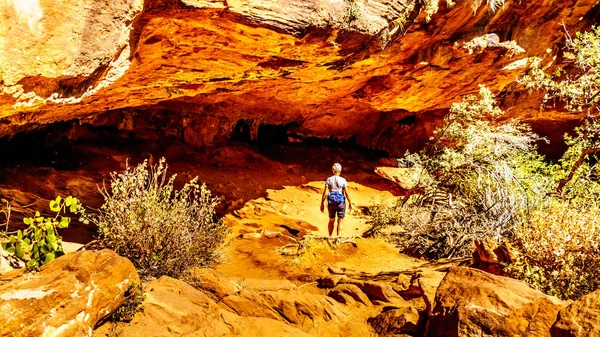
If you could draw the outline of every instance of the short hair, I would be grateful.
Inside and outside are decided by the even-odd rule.
[[[333,163],[332,169],[334,173],[339,173],[337,174],[341,173],[342,169],[342,168],[341,164],[337,163],[335,163],[334,165]]]

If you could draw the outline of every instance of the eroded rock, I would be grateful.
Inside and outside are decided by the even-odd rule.
[[[474,336],[550,336],[550,328],[555,321],[559,311],[568,305],[568,303],[533,289],[526,283],[505,277],[497,276],[474,269],[461,267],[452,267],[438,287],[432,315],[428,319],[426,336],[431,337]]]
[[[420,312],[416,309],[412,307],[404,308],[395,308],[391,307],[383,311],[382,313],[370,320],[370,324],[378,334],[383,335],[409,334],[410,335],[420,335],[424,332],[426,317],[426,313]]]
[[[557,320],[551,329],[551,337],[573,337],[596,336],[600,336],[600,290],[586,295],[577,300],[559,312]]]
[[[97,252],[83,251],[68,254],[42,267],[40,273],[29,273],[0,285],[0,336],[89,336],[97,322],[113,312],[124,300],[124,293],[131,284],[140,282],[137,272],[130,261],[109,250],[104,250]]]
[[[144,310],[136,315],[130,324],[113,326],[110,324],[106,324],[94,331],[94,336],[103,337],[112,331],[123,337],[133,337],[144,336],[148,337],[183,336],[215,337],[222,336],[295,336],[308,337],[309,335],[299,329],[276,320],[260,317],[243,317],[221,308],[208,296],[186,283],[169,277],[164,276],[147,284],[145,290]]]

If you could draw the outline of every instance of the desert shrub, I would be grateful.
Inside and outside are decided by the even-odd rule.
[[[551,72],[541,65],[543,60],[535,61],[528,75],[519,79],[529,90],[545,90],[544,105],[562,108],[568,113],[583,114],[582,124],[574,130],[572,135],[565,135],[565,142],[569,147],[557,165],[552,166],[552,174],[556,179],[556,185],[549,191],[551,196],[529,221],[522,224],[514,239],[514,245],[519,251],[518,262],[507,269],[512,276],[523,279],[542,291],[567,299],[575,299],[600,287],[600,224],[598,219],[600,194],[598,163],[600,148],[600,125],[598,118],[600,95],[600,27],[595,27],[587,32],[577,33],[573,39],[567,34],[565,59],[569,61],[569,69],[557,69]]]
[[[140,284],[132,283],[125,292],[125,300],[122,305],[117,308],[112,314],[109,319],[110,321],[115,322],[131,322],[135,316],[138,312],[142,312],[144,308],[143,303],[145,296],[142,285]]]
[[[147,160],[133,168],[129,166],[121,173],[114,172],[111,176],[110,189],[102,188],[101,192],[105,200],[97,215],[89,219],[98,226],[100,242],[123,256],[128,257],[140,271],[142,276],[153,276],[166,275],[177,277],[188,268],[208,266],[216,262],[218,251],[229,229],[220,220],[216,220],[215,207],[218,203],[204,184],[199,184],[197,177],[187,183],[179,190],[174,189],[175,174],[167,180],[167,166],[163,157],[157,165],[148,167]]]
[[[498,119],[504,114],[495,104],[492,93],[482,85],[478,96],[468,95],[461,102],[453,104],[441,127],[436,129],[431,140],[420,152],[406,155],[400,160],[413,162],[413,168],[422,172],[418,183],[405,199],[390,209],[383,206],[373,210],[371,225],[378,228],[393,224],[400,227],[394,238],[405,253],[431,258],[466,256],[471,254],[474,241],[489,237],[498,240],[512,236],[517,223],[528,216],[530,210],[540,204],[543,193],[552,182],[544,173],[548,168],[541,156],[537,155],[535,141],[540,139],[525,126],[515,121],[499,123]]]
[[[12,233],[5,232],[6,241],[2,243],[2,249],[10,254],[14,254],[19,259],[24,261],[28,270],[36,270],[43,265],[52,261],[56,258],[64,255],[62,244],[62,238],[58,233],[58,228],[63,229],[68,227],[71,221],[70,217],[64,216],[68,211],[75,214],[84,215],[84,208],[76,197],[69,196],[63,200],[59,195],[55,200],[50,201],[49,206],[51,211],[55,213],[55,217],[43,217],[38,210],[33,217],[27,217],[22,220],[28,227],[23,230],[18,230]],[[8,231],[8,223],[10,216],[10,208],[9,204],[4,212],[7,218],[6,227]]]
[[[524,280],[543,292],[565,299],[576,299],[597,289],[600,285],[600,208],[596,207],[582,209],[571,204],[552,200],[550,204],[535,212],[528,222],[521,225],[516,233],[513,246],[518,249],[517,262],[507,267],[508,275]]]

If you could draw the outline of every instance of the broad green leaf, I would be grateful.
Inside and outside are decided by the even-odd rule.
[[[24,256],[24,252],[22,246],[19,244],[18,243],[15,247],[15,256],[16,254],[17,258],[22,259]]]
[[[57,196],[55,200],[56,203],[59,204],[60,204],[60,203],[62,199],[60,196]]]
[[[65,200],[65,205],[67,206],[71,206],[73,198],[72,196],[68,196]]]
[[[28,245],[32,244],[31,243],[31,240],[28,238],[26,238],[22,241]]]
[[[49,204],[51,211],[55,212],[59,212],[60,210],[60,204],[55,201],[50,201],[50,204]]]
[[[13,244],[15,243],[17,239],[16,236],[12,235],[9,238],[9,243]]]
[[[36,210],[35,217],[40,217],[40,213],[41,212],[37,211]]]
[[[19,230],[17,232],[17,239],[20,240],[21,240],[23,235],[22,236],[22,232],[23,231]]]
[[[41,251],[44,255],[45,254],[51,251],[51,249],[50,245],[46,245],[46,244],[41,247]]]
[[[8,246],[8,243],[4,242],[0,244],[0,245],[4,251],[5,250],[6,250]]]
[[[57,227],[60,228],[67,228],[70,222],[70,218],[68,217],[61,217],[61,221],[58,223]]]
[[[36,217],[35,220],[36,222],[41,223],[43,222],[44,218],[42,217]]]
[[[42,236],[42,232],[39,228],[35,230],[35,232],[34,237],[36,241],[40,241]]]
[[[11,247],[9,247],[5,250],[10,254],[15,254],[15,249],[12,245]]]
[[[24,218],[23,220],[24,224],[28,225],[32,225],[33,223],[33,219],[31,218]]]
[[[75,213],[76,212],[78,208],[76,203],[73,203],[70,207],[70,211],[73,213]]]
[[[55,259],[55,254],[52,252],[46,254],[44,260],[44,264],[46,264],[50,262]]]

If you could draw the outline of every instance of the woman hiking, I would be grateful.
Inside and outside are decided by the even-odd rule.
[[[337,238],[339,238],[342,228],[343,220],[345,216],[346,206],[350,210],[352,210],[352,205],[350,197],[348,193],[347,180],[340,176],[343,167],[338,163],[335,163],[332,167],[333,176],[326,179],[321,201],[320,210],[324,213],[325,204],[325,200],[327,200],[327,207],[329,215],[328,231],[330,239],[332,237],[336,215],[337,215]]]

